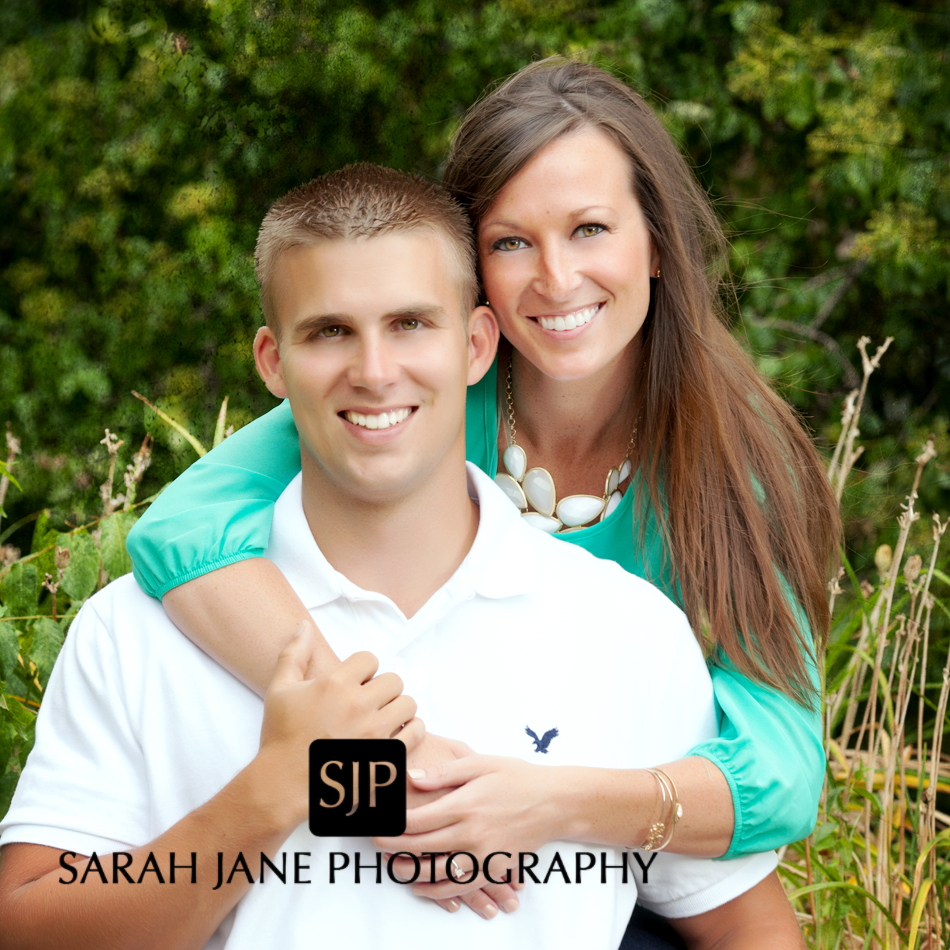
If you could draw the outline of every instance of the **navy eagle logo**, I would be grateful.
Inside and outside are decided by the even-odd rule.
[[[552,739],[558,736],[559,732],[557,728],[553,728],[545,732],[542,738],[539,738],[535,732],[531,728],[526,726],[525,731],[527,735],[531,737],[535,745],[535,751],[540,753],[547,754],[549,745]]]

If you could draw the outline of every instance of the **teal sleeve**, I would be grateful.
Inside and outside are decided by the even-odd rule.
[[[710,667],[719,726],[719,737],[697,745],[689,754],[708,758],[723,772],[731,788],[735,812],[735,831],[724,859],[769,850],[806,837],[814,829],[826,762],[822,741],[821,717],[816,699],[815,708],[803,707],[785,694],[747,679],[721,651]],[[814,684],[818,688],[818,671],[813,661],[808,663]]]
[[[149,595],[159,598],[173,588],[206,573],[244,559],[262,556],[268,544],[274,503],[300,469],[299,441],[288,401],[278,407],[238,431],[200,459],[163,491],[129,533],[127,544],[137,582]]]
[[[481,380],[468,388],[466,403],[466,459],[494,478],[497,467],[497,440],[498,424],[496,404],[497,358]]]

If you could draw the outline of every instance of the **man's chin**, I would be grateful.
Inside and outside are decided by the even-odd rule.
[[[391,451],[370,459],[361,453],[340,453],[332,461],[302,452],[302,457],[305,494],[312,492],[332,496],[334,503],[346,506],[389,507],[403,503],[414,504],[433,503],[434,498],[444,493],[444,486],[454,484],[465,485],[464,442],[459,441],[456,452],[435,453],[430,445],[413,452]]]
[[[407,501],[418,491],[423,479],[418,473],[410,472],[402,473],[395,471],[393,465],[387,465],[376,471],[363,471],[343,473],[331,479],[334,491],[342,501],[348,501],[370,506],[389,506]]]
[[[355,502],[368,506],[391,506],[405,502],[413,496],[412,486],[386,480],[385,484],[378,481],[370,482],[351,483],[344,489],[344,493]]]

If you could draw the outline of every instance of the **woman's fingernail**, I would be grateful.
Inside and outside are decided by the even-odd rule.
[[[458,910],[460,906],[459,901],[455,899],[451,899],[448,903],[448,908],[450,912],[454,912]]]
[[[493,904],[488,904],[482,908],[481,915],[486,919],[491,919],[495,917],[498,912],[497,906]]]
[[[408,770],[408,774],[411,778],[415,779],[419,779],[424,778],[426,774],[425,770],[415,769]]]
[[[506,913],[513,913],[520,905],[518,900],[513,897],[502,903],[500,908]]]

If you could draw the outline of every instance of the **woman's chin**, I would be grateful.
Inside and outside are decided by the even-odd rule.
[[[613,361],[593,353],[578,352],[568,353],[551,353],[550,351],[524,348],[520,353],[533,367],[545,377],[552,381],[568,383],[582,381],[595,376],[608,367]]]
[[[578,345],[568,346],[558,343],[552,345],[536,337],[532,339],[519,339],[511,341],[520,356],[546,377],[553,381],[569,383],[590,379],[612,371],[618,371],[629,377],[635,367],[636,338],[619,351],[614,348],[607,350],[601,347],[589,345]]]

